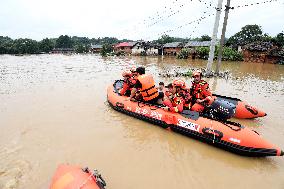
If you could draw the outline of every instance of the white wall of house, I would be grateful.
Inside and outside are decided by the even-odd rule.
[[[135,45],[132,49],[132,54],[135,55],[139,55],[142,54],[140,53],[145,51],[144,48],[138,47],[140,46]]]
[[[152,47],[151,48],[147,50],[147,55],[158,55],[158,49],[156,49]]]

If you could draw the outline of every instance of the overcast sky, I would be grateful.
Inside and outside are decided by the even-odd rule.
[[[212,35],[213,26],[215,18],[214,14],[216,11],[217,0],[119,0],[19,0],[0,0],[0,36],[8,36],[12,38],[29,38],[39,40],[47,37],[52,38],[62,35],[76,36],[93,38],[104,37],[116,37],[120,39],[126,38],[136,40],[140,39],[149,40],[157,39],[164,33],[176,37],[199,37],[204,34]],[[264,3],[241,8],[235,8],[240,5],[262,2],[266,0],[231,0],[231,5],[236,9],[230,10],[226,36],[229,37],[239,31],[244,26],[248,24],[256,24],[262,26],[263,32],[273,36],[284,31],[284,0],[272,0],[272,2]],[[219,26],[221,27],[223,22],[224,12],[223,10]],[[202,17],[205,17],[202,21],[189,23],[196,20]],[[220,37],[221,33],[221,29],[219,29],[218,36]],[[227,1],[223,0],[223,8]]]

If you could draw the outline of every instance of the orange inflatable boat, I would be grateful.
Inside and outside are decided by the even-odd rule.
[[[116,81],[114,84],[109,86],[107,90],[107,98],[110,105],[113,109],[137,118],[143,120],[156,124],[168,129],[185,135],[218,147],[244,156],[283,156],[283,152],[280,148],[264,139],[255,131],[249,129],[237,123],[226,121],[219,121],[200,116],[197,112],[186,110],[180,114],[163,110],[161,107],[140,102],[129,101],[126,96],[120,96],[117,91],[119,86],[121,86],[121,81]]]
[[[241,100],[237,98],[228,97],[215,94],[212,95],[218,98],[216,100],[229,102],[235,106],[235,112],[233,116],[233,117],[243,119],[248,118],[252,118],[263,117],[267,115],[266,113],[252,106]]]
[[[96,169],[93,173],[87,168],[83,169],[77,166],[65,165],[59,165],[52,179],[51,184],[49,189],[72,189],[76,188],[85,189],[103,189],[106,185],[105,181],[103,179]]]

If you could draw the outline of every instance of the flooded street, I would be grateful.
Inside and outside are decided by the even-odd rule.
[[[122,70],[137,65],[142,65],[146,67],[146,71],[151,73],[155,76],[156,82],[163,81],[168,84],[173,79],[159,77],[159,73],[163,73],[168,70],[181,69],[185,71],[189,68],[200,68],[206,66],[207,61],[195,60],[179,60],[168,57],[115,57],[103,58],[97,55],[50,55],[16,56],[2,55],[0,61],[0,189],[41,189],[48,188],[51,177],[60,163],[67,163],[87,166],[92,169],[98,169],[106,181],[108,189],[182,189],[186,188],[197,189],[217,188],[246,189],[265,189],[269,188],[278,189],[284,189],[284,157],[252,158],[239,156],[187,137],[117,112],[110,107],[106,99],[106,89],[115,79],[120,78]],[[227,70],[231,72],[229,79],[215,78],[207,79],[213,92],[217,94],[239,98],[266,112],[268,116],[261,118],[245,120],[232,119],[257,131],[267,140],[277,145],[284,151],[284,131],[283,127],[284,113],[284,66],[280,65],[249,63],[224,62],[221,67],[223,71]],[[192,78],[185,78],[188,86]]]

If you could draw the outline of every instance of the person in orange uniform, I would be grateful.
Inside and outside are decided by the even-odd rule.
[[[214,99],[211,92],[209,88],[209,84],[205,81],[201,79],[202,77],[202,73],[199,71],[194,71],[192,76],[194,79],[192,83],[192,85],[190,89],[190,94],[192,97],[191,101],[192,107],[191,105],[191,110],[199,112],[201,112],[204,110],[205,106],[208,106],[212,104],[214,100]]]
[[[122,87],[119,91],[119,94],[122,95],[126,96],[130,96],[132,88],[133,88],[136,82],[137,81],[133,78],[133,74],[130,70],[127,70],[123,71],[122,75],[124,79],[124,82]]]
[[[143,101],[152,104],[160,104],[161,102],[160,98],[161,100],[163,97],[163,93],[159,93],[155,85],[155,83],[152,75],[148,74],[145,74],[145,68],[143,67],[138,67],[137,69],[136,67],[137,78],[136,82],[131,92],[130,98],[128,99],[133,100],[135,100],[135,98],[134,98],[138,92],[139,92],[142,97]]]
[[[180,113],[183,111],[186,99],[186,94],[184,89],[186,88],[185,83],[184,81],[180,79],[175,79],[172,84],[168,85],[168,92],[165,94],[167,94],[163,102],[163,103],[166,107],[162,108],[164,109],[173,112]]]

